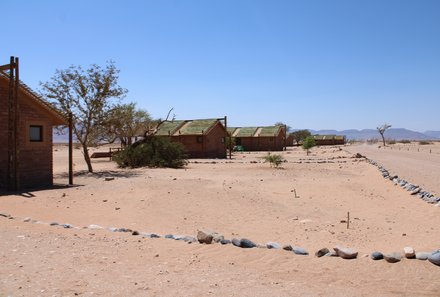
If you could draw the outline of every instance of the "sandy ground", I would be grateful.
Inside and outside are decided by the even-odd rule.
[[[401,188],[382,178],[377,168],[360,159],[351,158],[357,148],[313,148],[310,157],[297,147],[281,153],[287,160],[282,169],[275,169],[260,160],[264,153],[235,153],[233,160],[192,160],[186,169],[120,169],[106,159],[94,160],[95,174],[82,173],[85,167],[80,150],[75,150],[75,187],[35,191],[12,195],[5,195],[0,198],[0,212],[10,213],[15,219],[0,218],[0,257],[2,265],[0,272],[0,296],[294,296],[440,296],[440,268],[426,261],[405,259],[395,264],[372,260],[364,256],[376,250],[386,253],[400,251],[406,246],[412,246],[418,251],[432,251],[440,248],[440,208],[414,198]],[[241,249],[231,246],[190,244],[163,238],[153,239],[102,230],[82,229],[91,224],[107,227],[123,227],[143,232],[152,232],[160,234],[195,235],[199,229],[215,230],[230,239],[244,237],[263,244],[270,241],[302,247],[310,252],[310,256],[299,256],[283,250]],[[358,249],[359,257],[355,260],[328,257],[316,258],[313,253],[323,247],[331,248],[338,244]],[[54,170],[57,184],[66,184],[67,149],[59,146],[54,149]],[[23,222],[25,216],[44,222],[68,223],[78,227],[73,229]],[[440,173],[440,166],[434,166],[429,176],[434,182]],[[427,164],[433,161],[432,154],[425,154],[420,158]],[[410,169],[414,177],[421,185],[426,179]],[[349,230],[341,221],[346,219],[348,211],[351,217]],[[397,163],[412,158],[402,156]],[[115,177],[110,181],[105,181],[104,177]]]
[[[351,152],[358,152],[378,162],[393,174],[396,173],[402,178],[416,184],[429,191],[440,195],[440,176],[439,172],[440,164],[440,142],[436,142],[430,145],[418,145],[417,143],[389,145],[386,147],[379,145],[356,145],[347,148]]]

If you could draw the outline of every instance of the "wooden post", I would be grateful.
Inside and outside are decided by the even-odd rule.
[[[19,127],[20,121],[19,122],[20,117],[19,108],[19,95],[18,97],[19,89],[19,58],[15,56],[14,65],[15,70],[14,93],[14,135],[15,133],[14,140],[15,138],[14,146],[15,156],[14,160],[15,164],[14,163],[15,171],[15,182],[14,187],[16,191],[20,188],[19,169],[19,157],[20,145],[19,147],[20,142],[19,135],[20,135],[19,131],[20,131]]]
[[[227,144],[226,142],[225,144],[226,149],[227,151],[229,147],[229,159],[232,159],[232,135],[230,135],[227,129],[227,116],[224,116],[225,127],[227,138],[226,140],[225,138],[225,143],[227,140]]]
[[[284,131],[284,151],[288,150],[287,149],[287,125],[284,125],[285,130]]]
[[[68,118],[69,124],[69,143],[68,156],[69,162],[68,160],[69,166],[69,185],[73,185],[73,141],[72,137],[73,121],[73,117],[71,112],[69,112],[69,120]]]
[[[347,213],[347,229],[349,229],[350,218],[350,214],[348,211]]]
[[[8,101],[8,166],[7,170],[8,176],[8,190],[17,190],[19,186],[18,183],[18,176],[17,167],[18,163],[17,156],[18,142],[17,138],[18,124],[18,107],[17,103],[18,85],[15,79],[14,74],[14,70],[16,70],[15,59],[12,55],[10,58],[9,71],[9,78]]]

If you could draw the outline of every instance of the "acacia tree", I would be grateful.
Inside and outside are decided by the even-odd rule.
[[[316,145],[315,138],[314,140],[313,136],[309,136],[307,137],[306,137],[303,143],[302,147],[306,150],[307,154],[308,156],[309,154],[309,150]]]
[[[385,131],[391,127],[391,125],[384,123],[386,124],[380,125],[382,126],[377,127],[377,129],[381,136],[383,141],[383,145],[386,146],[386,144],[384,136]]]
[[[307,130],[303,129],[305,130],[300,130],[290,133],[293,137],[296,142],[297,146],[298,145],[300,141],[304,141],[308,136],[311,136],[311,134],[309,130]]]
[[[145,134],[143,133],[150,129],[153,123],[151,116],[146,110],[136,109],[136,103],[130,103],[126,104],[119,104],[109,111],[108,118],[105,124],[108,130],[110,141],[114,141],[117,137],[123,146],[131,145],[134,137]]]
[[[104,124],[107,120],[108,112],[113,109],[116,103],[125,96],[128,91],[118,85],[119,71],[115,66],[113,62],[108,62],[106,66],[103,68],[95,64],[85,70],[79,66],[72,66],[65,70],[56,70],[55,74],[49,82],[41,83],[42,89],[41,94],[56,106],[61,111],[66,115],[71,113],[73,120],[73,133],[82,146],[85,161],[89,172],[93,172],[92,166],[88,150],[89,146],[97,145],[101,141],[107,136]]]

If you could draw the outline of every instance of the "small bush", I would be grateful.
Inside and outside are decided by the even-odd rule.
[[[308,136],[304,141],[302,146],[306,151],[308,156],[309,153],[309,150],[316,145],[316,142],[313,136]]]
[[[129,146],[118,154],[114,156],[113,160],[122,168],[128,167],[132,168],[143,167],[158,167],[181,168],[187,164],[186,156],[183,145],[179,143],[171,142],[168,138],[150,137]]]
[[[395,140],[389,140],[386,142],[390,145],[392,145],[396,144],[396,141]]]
[[[419,141],[419,143],[418,141],[419,145],[428,145],[432,143],[428,141]]]
[[[398,143],[407,144],[411,143],[411,141],[409,140],[404,139],[399,141],[398,142]]]
[[[269,162],[271,167],[273,166],[276,168],[277,168],[282,164],[280,163],[284,162],[284,158],[280,155],[276,154],[270,154],[269,152],[269,154],[263,157],[264,161],[265,162]]]

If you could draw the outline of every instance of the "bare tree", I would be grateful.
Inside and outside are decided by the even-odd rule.
[[[380,125],[382,126],[377,127],[377,129],[381,136],[383,141],[383,145],[386,146],[386,144],[384,136],[385,131],[391,127],[391,125],[384,123],[386,124]]]
[[[80,143],[83,149],[84,158],[88,167],[88,172],[93,172],[92,165],[87,147],[99,144],[107,136],[105,124],[109,112],[121,98],[123,98],[127,91],[118,85],[118,75],[119,71],[115,66],[113,62],[109,62],[104,69],[97,65],[92,65],[86,71],[79,66],[72,66],[65,70],[57,70],[55,74],[49,82],[41,83],[42,89],[42,95],[55,104],[57,108],[67,115],[68,113],[72,113],[73,119],[73,132]]]

